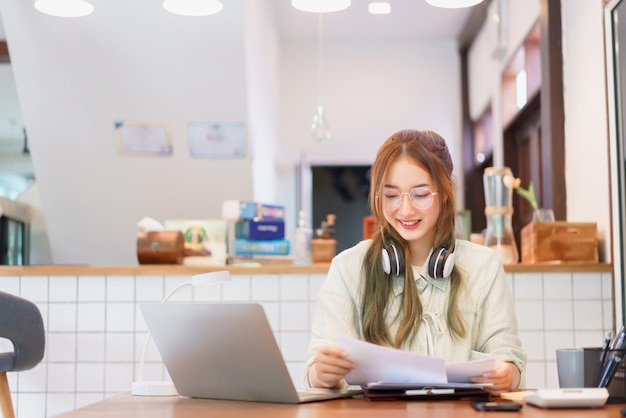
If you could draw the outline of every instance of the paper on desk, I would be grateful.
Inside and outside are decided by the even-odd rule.
[[[366,385],[372,382],[391,382],[424,383],[432,384],[454,382],[468,382],[470,376],[475,376],[494,368],[495,359],[489,359],[446,365],[444,360],[440,358],[422,355],[369,343],[345,336],[340,336],[338,340],[338,346],[348,353],[348,357],[357,367],[346,375],[346,382],[351,385]]]

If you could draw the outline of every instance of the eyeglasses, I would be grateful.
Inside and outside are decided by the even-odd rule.
[[[408,195],[411,205],[416,209],[427,209],[433,204],[433,196],[438,194],[425,187],[417,187],[408,192],[401,193],[395,190],[385,190],[383,194],[383,204],[385,209],[391,211],[396,210],[401,206],[403,199],[403,195]]]

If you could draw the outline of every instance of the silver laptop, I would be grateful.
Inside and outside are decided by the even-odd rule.
[[[257,303],[156,303],[140,305],[140,309],[177,391],[180,395],[190,397],[285,403],[299,403],[354,396],[363,391],[346,391],[323,389],[296,389],[289,373],[262,306]]]

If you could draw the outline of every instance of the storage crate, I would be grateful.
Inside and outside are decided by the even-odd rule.
[[[522,263],[556,262],[598,262],[598,252],[597,223],[547,222],[543,223],[532,222],[521,229],[521,235]]]

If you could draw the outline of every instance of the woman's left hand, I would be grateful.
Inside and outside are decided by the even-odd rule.
[[[479,376],[476,376],[471,379],[473,383],[488,383],[492,386],[486,386],[485,389],[491,392],[502,392],[517,388],[520,380],[520,371],[513,363],[507,362],[497,362],[494,370],[486,372]]]

